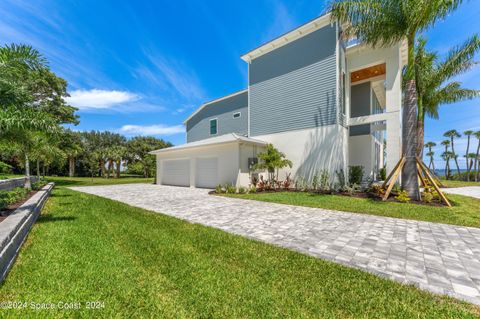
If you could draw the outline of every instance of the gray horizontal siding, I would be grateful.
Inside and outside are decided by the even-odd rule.
[[[218,136],[230,133],[236,133],[240,135],[247,135],[248,127],[248,116],[247,112],[248,104],[248,92],[245,92],[221,101],[212,103],[208,105],[193,117],[186,123],[187,133],[187,143],[202,140],[208,138],[213,137],[210,133],[210,119],[217,118],[218,120],[217,125],[218,133],[213,136]],[[233,118],[233,113],[241,112],[240,118]]]
[[[337,122],[336,93],[336,56],[332,55],[326,59],[269,80],[254,84],[250,88],[250,134],[255,136],[316,127],[334,124]]]
[[[337,86],[336,25],[328,25],[320,29],[257,58],[252,61],[249,67],[250,111],[250,135],[255,136],[311,128],[334,124],[338,122],[336,90]]]

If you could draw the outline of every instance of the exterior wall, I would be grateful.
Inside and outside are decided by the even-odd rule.
[[[329,171],[331,182],[334,182],[335,176],[335,171],[342,169],[346,172],[347,166],[347,139],[348,130],[340,125],[335,124],[311,129],[285,132],[281,133],[258,136],[257,138],[272,144],[286,155],[286,158],[293,162],[293,167],[284,169],[280,173],[279,178],[283,180],[285,177],[285,173],[292,172],[291,178],[303,178],[310,181],[315,174],[319,174],[321,170],[325,169]]]
[[[336,25],[328,25],[303,37],[255,59],[249,64],[250,136],[260,136],[277,133],[331,125],[337,123],[337,70],[338,70]]]
[[[196,114],[186,123],[187,137],[187,143],[205,139],[213,136],[210,134],[210,120],[216,118],[217,118],[217,128],[218,132],[214,136],[218,136],[230,133],[235,133],[246,136],[248,129],[247,123],[248,119],[248,91],[217,102],[214,102],[204,107],[200,112]],[[241,112],[240,118],[233,118],[233,114],[237,112]]]
[[[249,186],[250,182],[250,176],[248,168],[248,157],[256,157],[257,153],[263,151],[263,147],[246,144],[230,143],[228,144],[182,150],[156,155],[157,159],[157,184],[162,184],[162,172],[163,166],[162,164],[164,160],[181,159],[190,159],[190,186],[195,188],[196,182],[196,159],[203,158],[218,157],[218,183],[223,185],[226,184],[232,184],[236,186]]]
[[[369,134],[368,135],[350,136],[349,141],[349,166],[362,166],[364,169],[364,180],[370,176],[374,173],[373,171],[374,161],[372,148],[373,142],[373,136]]]
[[[362,46],[347,50],[347,65],[350,78],[350,73],[357,70],[382,63],[386,63],[386,77],[385,81],[386,97],[386,111],[384,117],[386,121],[387,156],[386,163],[387,173],[389,173],[394,167],[400,159],[402,150],[401,137],[401,106],[402,102],[401,79],[401,73],[403,65],[400,43],[389,48],[382,48],[374,49]],[[351,102],[350,93],[347,89],[347,105]]]

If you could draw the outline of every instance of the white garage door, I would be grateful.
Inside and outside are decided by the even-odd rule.
[[[196,187],[211,188],[215,188],[218,184],[218,158],[198,158],[196,161]]]
[[[187,159],[183,160],[167,160],[163,162],[162,184],[166,185],[183,186],[190,186],[190,160]]]

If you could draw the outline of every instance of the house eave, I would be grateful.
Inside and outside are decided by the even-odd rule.
[[[324,27],[332,22],[330,12],[316,18],[311,21],[304,24],[299,27],[280,36],[256,48],[241,56],[241,58],[248,63],[257,58],[289,43],[307,35],[311,33]]]

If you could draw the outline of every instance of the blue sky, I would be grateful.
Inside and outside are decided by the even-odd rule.
[[[1,0],[0,8],[0,43],[25,43],[33,45],[47,57],[53,71],[68,81],[71,95],[70,103],[80,108],[81,123],[76,130],[111,130],[130,136],[141,134],[161,137],[176,144],[184,142],[183,120],[203,102],[245,88],[247,81],[247,64],[239,58],[241,54],[321,14],[324,9],[324,1],[297,0],[293,1],[268,0],[224,1],[196,1],[192,0],[158,1],[97,0],[57,1]],[[475,32],[480,32],[480,1],[465,2],[455,13],[426,33],[431,48],[444,55],[450,47],[461,43]],[[462,132],[467,129],[480,130],[480,99],[442,107],[439,121],[427,120],[426,139],[438,142],[442,140],[442,132],[455,127]],[[459,78],[467,87],[480,89],[480,66]]]

